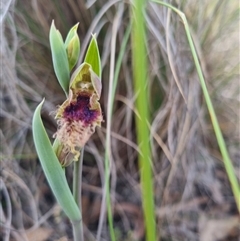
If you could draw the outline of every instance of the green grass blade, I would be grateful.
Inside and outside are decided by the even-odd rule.
[[[124,55],[126,49],[127,43],[129,39],[132,27],[132,26],[131,22],[128,26],[124,35],[120,50],[118,58],[116,64],[114,76],[113,85],[113,89],[111,99],[111,115],[112,117],[112,113],[114,100],[115,95],[118,81],[117,81],[119,76],[121,65]]]
[[[137,95],[136,104],[136,109],[139,114],[139,118],[136,116],[137,139],[142,155],[140,153],[138,157],[141,171],[141,179],[142,197],[144,216],[146,231],[146,240],[151,241],[156,241],[156,226],[154,210],[154,200],[153,185],[151,165],[151,155],[150,142],[149,140],[150,136],[150,132],[147,124],[149,119],[149,114],[148,99],[146,87],[148,83],[147,70],[147,62],[146,55],[147,57],[146,42],[146,36],[144,15],[143,10],[144,12],[145,0],[135,0],[132,9],[133,26],[132,37],[132,51],[133,63],[134,85],[134,90]]]
[[[110,118],[112,118],[112,114],[114,101],[118,79],[119,74],[121,65],[126,48],[128,40],[130,35],[131,25],[129,25],[124,35],[123,41],[121,46],[119,55],[117,61],[115,70],[114,74],[113,85],[113,91],[110,92],[110,101],[109,105],[110,105],[109,109],[110,115],[109,113]],[[108,158],[109,156],[109,152],[108,148],[107,148],[105,154],[105,174],[106,172],[105,181],[107,189],[106,197],[107,201],[108,218],[110,233],[111,239],[112,241],[116,240],[113,225],[113,220],[111,204],[110,191],[109,174],[108,176],[109,170],[109,162],[110,162]],[[106,147],[110,146],[109,141],[110,143],[109,136],[110,135],[107,135],[106,143]]]
[[[110,151],[108,147],[110,146],[109,141],[110,143],[110,136],[108,133],[106,136],[106,148],[104,161],[105,165],[105,178],[106,196],[107,210],[108,214],[109,230],[111,238],[112,241],[116,240],[115,235],[113,224],[113,220],[111,204],[110,191],[109,170],[109,165],[110,161],[108,157],[109,157],[109,153]],[[114,101],[118,79],[119,74],[123,58],[129,38],[131,29],[131,25],[129,25],[124,35],[122,43],[117,61],[113,80],[113,86],[112,91],[109,91],[109,101],[110,99],[108,106],[109,116],[107,120],[112,118],[112,116]],[[100,236],[100,234],[98,234],[97,239],[98,240]],[[100,217],[100,222],[102,218],[103,217]],[[101,227],[100,225],[100,229],[101,231]]]
[[[81,220],[81,214],[77,205],[76,204],[69,187],[63,170],[52,147],[52,146],[42,122],[40,114],[42,105],[44,101],[42,101],[35,110],[32,123],[33,137],[37,153],[43,169],[45,175],[51,188],[58,202],[63,210],[71,221],[78,222]]]
[[[240,213],[240,189],[237,178],[234,171],[234,167],[228,153],[226,146],[215,112],[210,96],[208,92],[206,84],[201,68],[198,58],[190,32],[190,29],[186,18],[184,13],[179,10],[171,5],[167,4],[167,3],[155,0],[152,0],[152,2],[158,3],[171,9],[179,15],[183,22],[185,29],[186,34],[189,44],[194,61],[199,78],[201,86],[206,103],[211,119],[214,130],[218,144],[220,150],[223,158],[223,160],[225,167],[231,186],[235,199],[239,211]]]

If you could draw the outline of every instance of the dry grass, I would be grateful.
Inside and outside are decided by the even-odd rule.
[[[48,33],[51,20],[55,19],[56,25],[64,35],[73,24],[80,21],[79,33],[84,54],[91,32],[97,32],[103,66],[103,95],[101,101],[106,116],[108,108],[108,84],[113,70],[109,60],[113,49],[117,58],[124,33],[129,22],[129,4],[124,4],[123,9],[119,8],[117,1],[89,1],[85,4],[81,1],[17,1],[6,0],[1,13],[2,20],[1,31],[1,104],[0,108],[1,128],[1,181],[0,232],[4,235],[2,240],[38,240],[30,237],[40,237],[39,240],[71,240],[70,225],[57,206],[41,170],[34,150],[31,132],[31,121],[34,108],[45,97],[43,118],[50,137],[56,130],[56,124],[49,112],[64,100],[64,95],[58,85],[53,73],[48,40]],[[198,241],[236,240],[240,239],[236,206],[224,168],[193,63],[182,25],[178,18],[164,8],[149,3],[146,18],[148,28],[149,92],[149,107],[151,111],[151,143],[152,149],[157,223],[163,241]],[[239,124],[239,103],[240,99],[239,84],[239,36],[237,8],[237,1],[201,1],[201,5],[193,0],[175,2],[186,15],[189,21],[202,66],[226,142],[235,167],[236,174],[240,179]],[[144,240],[144,233],[138,170],[134,118],[134,95],[132,83],[131,46],[129,41],[124,57],[118,82],[112,121],[112,135],[111,144],[112,166],[111,193],[114,204],[114,225],[119,236],[118,240]],[[104,175],[104,157],[106,129],[100,128],[87,145],[85,151],[83,177],[83,210],[86,237],[91,241],[96,234],[101,204],[102,186]],[[109,47],[115,32],[112,27],[117,15],[119,20],[115,46]],[[102,240],[109,240],[107,224],[103,224]],[[70,168],[67,172],[70,180],[72,174]]]

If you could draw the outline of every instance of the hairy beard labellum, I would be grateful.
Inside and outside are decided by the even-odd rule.
[[[58,142],[56,153],[62,166],[67,166],[73,161],[78,161],[81,149],[86,143],[95,131],[96,126],[100,126],[103,119],[99,100],[101,92],[101,80],[92,70],[90,64],[84,63],[75,70],[70,81],[69,94],[67,99],[58,109],[55,118],[57,119],[58,129],[54,136]]]

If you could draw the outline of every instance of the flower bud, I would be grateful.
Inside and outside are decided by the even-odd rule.
[[[76,24],[76,25],[72,27],[68,34],[65,42],[65,46],[67,53],[68,60],[69,66],[70,72],[76,64],[78,60],[80,52],[80,41],[77,32],[78,25],[79,23]]]

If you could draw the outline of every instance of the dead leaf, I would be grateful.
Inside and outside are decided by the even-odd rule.
[[[63,237],[57,240],[55,241],[67,241],[69,240],[65,237]]]
[[[28,240],[41,241],[45,241],[49,238],[53,231],[52,229],[46,228],[36,228],[38,229],[30,230],[26,231],[26,235],[28,239]]]
[[[228,217],[230,218],[216,219],[209,219],[204,215],[203,214],[200,218],[199,223],[199,227],[200,241],[212,241],[221,240],[229,236],[232,230],[238,228],[239,226],[239,221],[240,221],[238,216]]]

